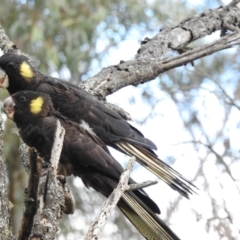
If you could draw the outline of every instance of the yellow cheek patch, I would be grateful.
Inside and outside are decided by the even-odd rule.
[[[30,81],[34,74],[30,66],[27,62],[23,62],[20,66],[20,72],[23,77],[27,80]]]
[[[39,97],[31,101],[30,106],[30,111],[35,114],[37,114],[41,112],[43,104],[44,101],[42,97]]]

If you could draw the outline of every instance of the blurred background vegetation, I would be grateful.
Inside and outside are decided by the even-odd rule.
[[[195,62],[195,67],[186,66],[167,72],[154,81],[135,88],[131,87],[131,94],[125,97],[131,106],[141,109],[138,104],[145,104],[149,108],[140,118],[134,117],[136,122],[140,125],[146,125],[151,119],[164,118],[168,112],[164,107],[162,99],[167,98],[173,105],[178,114],[184,134],[184,143],[180,141],[182,152],[169,154],[164,159],[170,164],[178,164],[182,166],[181,173],[188,175],[189,162],[183,162],[187,158],[185,145],[191,145],[191,149],[196,155],[195,159],[191,159],[196,165],[188,177],[194,179],[196,184],[206,193],[208,198],[204,204],[209,204],[210,214],[205,215],[193,207],[192,211],[194,216],[193,221],[202,223],[206,232],[214,232],[216,239],[236,239],[239,233],[234,216],[234,211],[228,208],[228,200],[224,196],[224,188],[220,178],[224,175],[229,183],[233,188],[235,198],[239,198],[240,187],[234,170],[238,165],[239,149],[228,133],[234,133],[239,136],[239,123],[236,119],[239,110],[237,106],[240,97],[239,70],[239,49],[218,53]],[[24,52],[32,56],[41,71],[77,84],[98,72],[101,68],[118,60],[118,48],[122,42],[135,41],[137,48],[146,35],[151,37],[164,26],[171,26],[186,18],[210,8],[217,8],[222,2],[217,0],[196,2],[183,0],[174,1],[152,0],[60,0],[56,1],[36,0],[10,0],[1,2],[0,15],[0,22],[9,38]],[[19,227],[23,206],[23,194],[27,176],[24,171],[19,158],[18,148],[19,140],[16,134],[16,128],[12,122],[6,121],[4,138],[9,180],[8,181],[10,201],[15,205],[12,211],[15,233]],[[82,239],[87,227],[92,221],[103,198],[91,190],[86,190],[81,182],[74,179],[68,181],[72,188],[77,204],[76,213],[72,216],[64,217],[58,239]],[[101,239],[142,239],[118,211],[115,211],[105,228]],[[174,214],[182,215],[180,206],[192,204],[183,200],[176,194],[169,200],[163,200],[163,217],[169,225]],[[215,101],[221,112],[221,121],[216,128],[214,114],[208,107],[208,101]],[[220,199],[211,193],[211,183],[216,180],[223,197]],[[217,171],[212,173],[207,172],[209,160],[216,167]],[[1,90],[0,95],[2,100],[8,96],[7,91]],[[121,94],[118,99],[113,101],[124,108],[121,104]],[[170,131],[170,138],[182,139]],[[193,43],[197,45],[209,40],[205,39]],[[158,154],[162,157],[161,148]],[[160,130],[157,138],[161,137]],[[209,98],[213,94],[216,98]]]

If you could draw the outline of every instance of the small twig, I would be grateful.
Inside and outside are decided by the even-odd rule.
[[[90,227],[84,239],[85,240],[94,240],[98,239],[98,237],[102,229],[106,222],[106,221],[112,212],[122,195],[126,190],[128,187],[128,182],[131,171],[134,163],[136,159],[135,157],[131,157],[126,168],[122,174],[120,178],[119,184],[118,184],[116,188],[100,208],[100,211],[96,218],[94,222]]]
[[[25,211],[24,211],[20,229],[19,231],[18,240],[26,240],[29,238],[33,224],[34,217],[37,211],[38,205],[38,186],[41,173],[42,166],[42,162],[41,158],[38,157],[36,150],[32,148],[29,152],[30,158],[30,171],[27,190],[26,194],[25,203]]]
[[[154,185],[158,183],[158,181],[146,181],[142,183],[132,184],[128,185],[127,191],[131,191],[140,189],[150,186]]]

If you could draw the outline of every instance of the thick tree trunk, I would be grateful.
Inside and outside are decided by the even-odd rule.
[[[13,238],[12,225],[10,214],[10,208],[11,204],[8,199],[7,189],[7,185],[6,181],[7,177],[5,159],[3,149],[3,137],[2,118],[0,114],[0,240],[12,240]]]

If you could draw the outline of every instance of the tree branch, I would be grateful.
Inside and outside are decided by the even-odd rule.
[[[235,41],[240,39],[240,32],[234,32],[210,44],[205,45],[186,52],[178,56],[167,59],[160,60],[154,59],[138,59],[130,61],[123,62],[119,64],[114,66],[110,66],[104,69],[100,73],[89,79],[89,81],[82,87],[84,88],[87,86],[95,86],[100,78],[99,75],[101,75],[103,71],[112,71],[111,81],[109,81],[103,86],[99,89],[100,88],[95,89],[91,87],[91,91],[93,95],[98,96],[102,96],[102,98],[128,85],[137,85],[140,83],[144,83],[154,79],[161,73],[166,72],[166,71],[186,64],[195,60],[214,53],[221,50],[233,47],[240,44],[240,42]]]
[[[37,211],[38,205],[38,189],[39,181],[41,173],[42,165],[42,159],[38,157],[36,150],[32,148],[29,152],[30,158],[30,171],[27,190],[25,200],[25,211],[24,211],[20,229],[19,234],[17,240],[28,240],[32,229],[34,217]]]
[[[167,53],[173,50],[178,50],[182,52],[186,52],[186,46],[193,41],[210,34],[218,30],[222,29],[223,25],[233,25],[238,27],[240,24],[240,9],[236,3],[225,7],[207,11],[197,16],[184,20],[178,25],[171,28],[164,28],[154,38],[145,40],[142,42],[142,46],[138,51],[135,60],[125,62],[121,61],[118,65],[108,67],[103,69],[100,72],[83,83],[80,86],[100,99],[105,99],[106,96],[128,85],[137,85],[154,79],[161,73],[179,66],[184,65],[197,59],[214,53],[231,46],[222,46],[218,48],[214,48],[214,45],[217,41],[211,44],[212,49],[205,50],[208,44],[185,53],[189,56],[191,53],[191,57],[183,59],[186,55],[181,54],[179,57],[179,62],[175,60],[172,64],[169,62],[177,59],[173,58],[164,59],[170,64],[161,66],[161,64],[165,64],[163,57],[166,57],[166,53]],[[221,43],[221,39],[217,42]],[[229,39],[229,43],[233,40]],[[223,40],[226,41],[227,37]]]
[[[57,172],[59,160],[61,155],[63,145],[65,133],[65,130],[61,125],[59,120],[57,120],[57,125],[55,134],[54,141],[51,153],[51,158],[50,162],[54,172],[54,175],[57,176]]]
[[[85,240],[94,240],[98,239],[103,227],[105,224],[107,220],[110,215],[125,191],[131,191],[149,186],[153,185],[157,183],[157,181],[147,181],[142,183],[134,184],[128,184],[129,179],[132,168],[134,163],[136,159],[135,157],[131,157],[124,171],[121,175],[119,182],[117,186],[112,193],[104,203],[101,207],[99,213],[96,218],[92,225],[90,227],[84,239]]]
[[[158,183],[158,181],[145,181],[145,182],[134,184],[130,184],[126,190],[128,191],[132,191],[144,188],[150,186],[154,185]]]
[[[137,54],[136,59],[142,58],[155,59],[161,57],[171,50],[181,50],[185,48],[189,43],[204,37],[213,33],[214,32],[223,28],[223,25],[236,26],[240,26],[240,9],[236,4],[232,4],[212,10],[211,9],[198,15],[188,18],[184,20],[179,24],[173,27],[169,28],[164,28],[155,36],[151,39],[142,42],[142,45]]]
[[[64,142],[65,129],[61,127],[60,123],[61,122],[57,121],[57,126],[55,134],[53,147],[50,160],[51,166],[49,169],[47,176],[42,177],[40,181],[39,194],[40,206],[37,214],[35,218],[30,239],[39,240],[44,240],[55,239],[58,230],[59,224],[59,220],[62,215],[62,207],[64,207],[65,203],[64,193],[62,185],[57,179],[57,170],[59,159],[62,150],[63,140]]]
[[[122,174],[120,178],[120,180],[116,188],[100,208],[100,211],[92,225],[90,227],[84,239],[85,240],[94,240],[98,239],[100,233],[108,218],[117,204],[120,199],[122,195],[128,188],[128,182],[133,165],[135,161],[135,157],[131,157],[125,170]]]

